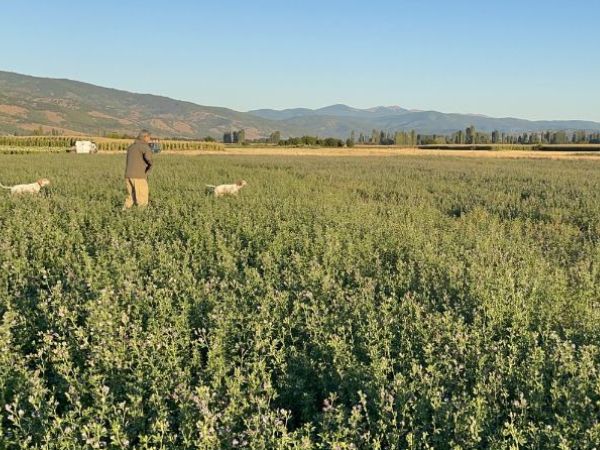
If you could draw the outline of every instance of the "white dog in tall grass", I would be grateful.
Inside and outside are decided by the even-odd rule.
[[[234,184],[210,185],[206,185],[206,192],[212,194],[216,197],[220,197],[228,195],[237,195],[241,189],[247,185],[247,182],[244,180],[240,180]]]
[[[39,194],[42,188],[49,185],[50,181],[46,178],[42,178],[33,183],[27,184],[22,184],[11,186],[5,186],[0,183],[0,188],[4,189],[9,190],[12,195],[23,194]]]

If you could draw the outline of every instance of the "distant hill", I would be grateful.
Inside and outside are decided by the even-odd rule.
[[[369,120],[384,116],[399,115],[409,111],[398,106],[386,107],[381,106],[368,109],[359,109],[341,104],[337,104],[314,110],[305,108],[286,109],[284,110],[262,109],[250,111],[248,113],[264,118],[274,120],[282,120],[293,119],[301,117],[317,117],[321,116],[364,119]]]
[[[283,136],[317,135],[323,137],[348,137],[352,131],[370,134],[373,128],[392,131],[414,129],[422,133],[449,133],[473,125],[480,131],[522,132],[552,130],[577,130],[600,131],[600,123],[585,121],[530,121],[513,118],[494,118],[478,115],[450,114],[433,111],[415,111],[396,106],[361,109],[339,104],[317,109],[298,108],[282,110],[264,109],[247,112],[240,112],[225,108],[201,105],[154,95],[133,93],[70,80],[35,77],[0,71],[0,133],[31,133],[41,127],[46,133],[54,129],[66,134],[101,134],[108,132],[131,134],[144,127],[159,136],[197,138],[209,135],[219,139],[225,131],[244,128],[249,139],[267,136],[274,131],[280,131]]]
[[[41,78],[0,71],[0,132],[8,133],[33,131],[41,126],[44,131],[55,129],[67,133],[98,134],[104,132],[133,133],[141,128],[146,128],[160,136],[201,137],[208,135],[222,137],[223,132],[244,127],[249,138],[257,137],[275,130],[279,126],[259,117],[225,108],[204,106],[154,95],[132,93],[69,80]]]
[[[270,109],[265,109],[250,111],[253,115],[271,120],[277,120],[286,125],[302,129],[318,130],[322,133],[333,132],[346,136],[352,131],[370,133],[372,129],[380,129],[393,131],[414,129],[422,133],[432,133],[447,134],[472,125],[478,130],[488,132],[496,130],[503,132],[522,132],[556,130],[577,130],[600,131],[600,123],[589,121],[532,121],[515,118],[493,118],[482,115],[468,114],[443,113],[435,111],[418,111],[408,110],[397,106],[362,109],[352,108],[345,105],[335,105],[314,110],[308,109],[287,109],[279,111]]]

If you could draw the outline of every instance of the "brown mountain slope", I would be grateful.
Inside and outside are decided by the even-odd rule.
[[[221,137],[226,130],[246,128],[246,136],[250,138],[258,137],[279,129],[279,124],[245,113],[241,113],[225,108],[203,106],[159,96],[126,92],[69,80],[41,78],[0,71],[0,133],[23,133],[32,131],[40,127],[46,132],[52,129],[71,134],[98,134],[106,132],[132,133],[141,128],[146,128],[159,136],[198,137],[210,136]]]

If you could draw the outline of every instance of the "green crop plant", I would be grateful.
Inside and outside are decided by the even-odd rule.
[[[0,448],[13,449],[135,448],[140,449],[593,449],[600,443],[600,162],[458,158],[430,156],[375,157],[211,156],[158,155],[150,182],[151,204],[147,209],[122,212],[124,155],[83,158],[59,155],[0,155],[0,182],[8,185],[48,176],[53,183],[41,196],[0,197]],[[238,197],[217,199],[204,194],[203,185],[230,182],[244,178],[249,184]]]

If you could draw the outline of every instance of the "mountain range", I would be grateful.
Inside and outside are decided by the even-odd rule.
[[[575,130],[600,131],[600,123],[589,121],[532,121],[514,118],[495,118],[479,115],[410,110],[397,106],[360,109],[344,105],[334,105],[318,109],[299,108],[282,110],[264,109],[242,112],[222,107],[206,106],[156,95],[133,93],[65,79],[42,78],[0,71],[0,134],[26,134],[41,129],[45,132],[55,130],[64,134],[83,134],[100,135],[106,133],[132,134],[141,128],[149,129],[154,135],[166,137],[200,138],[209,135],[220,139],[223,133],[231,130],[244,129],[248,139],[264,137],[275,131],[280,131],[283,136],[313,135],[344,138],[352,132],[370,134],[372,129],[393,131],[414,129],[421,133],[446,134],[474,125],[477,130],[489,132],[495,130],[509,133],[551,130]]]

